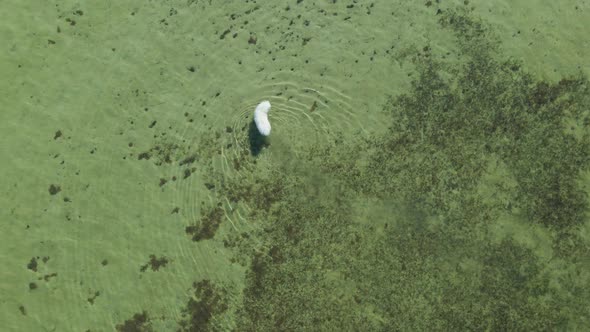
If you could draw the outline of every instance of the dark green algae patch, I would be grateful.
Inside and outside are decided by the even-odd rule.
[[[253,157],[241,152],[231,162],[240,176],[228,177],[212,173],[208,181],[220,204],[202,214],[206,225],[195,224],[185,231],[196,241],[222,241],[234,254],[233,260],[246,268],[245,285],[240,293],[231,292],[209,280],[195,282],[179,331],[214,331],[222,328],[216,324],[231,312],[234,331],[341,331],[572,330],[590,328],[587,310],[590,306],[589,273],[590,243],[581,236],[581,227],[588,222],[587,186],[581,180],[590,167],[590,95],[588,79],[581,75],[554,82],[539,81],[525,71],[519,61],[504,57],[490,28],[467,11],[447,11],[440,14],[440,26],[456,36],[455,58],[434,53],[427,44],[404,56],[415,65],[416,75],[408,92],[390,98],[384,109],[390,118],[390,128],[385,135],[332,141],[312,148],[294,163],[277,164],[269,173],[258,173]],[[218,209],[229,201],[237,209],[241,204],[251,207],[246,218],[257,225],[248,231],[217,232],[225,222]],[[549,243],[530,244],[515,234],[497,234],[498,226],[509,223],[548,233]]]
[[[442,14],[439,25],[456,36],[456,59],[434,54],[428,46],[418,48],[406,58],[414,64],[417,74],[409,92],[391,98],[384,108],[392,122],[386,135],[333,142],[314,148],[302,159],[313,172],[302,172],[289,165],[277,166],[281,182],[251,174],[256,185],[247,185],[238,178],[220,185],[220,195],[256,208],[253,217],[261,226],[260,231],[226,236],[225,245],[236,250],[236,255],[248,256],[246,283],[236,321],[237,330],[251,331],[318,330],[560,330],[590,326],[586,309],[590,304],[590,292],[584,285],[588,282],[590,246],[580,235],[580,227],[587,222],[588,198],[581,177],[590,166],[590,99],[588,79],[582,75],[553,82],[537,81],[517,60],[504,57],[489,27],[466,11],[449,11]],[[551,239],[549,259],[516,237],[494,234],[497,224],[508,221],[545,230]],[[370,210],[359,217],[358,204]]]

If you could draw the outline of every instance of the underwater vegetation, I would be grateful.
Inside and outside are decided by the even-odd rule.
[[[193,283],[194,297],[190,299],[183,313],[184,319],[179,322],[181,327],[178,331],[196,331],[221,330],[222,328],[216,325],[212,318],[216,315],[220,315],[228,309],[228,305],[224,299],[226,293],[224,289],[217,286],[209,280],[205,279],[198,282]]]
[[[224,245],[235,252],[235,261],[247,267],[246,282],[236,311],[235,326],[238,331],[320,330],[355,330],[378,331],[418,330],[441,331],[470,330],[556,330],[589,327],[590,290],[589,242],[580,236],[580,228],[587,222],[588,196],[581,178],[590,167],[590,99],[588,79],[582,75],[565,78],[556,83],[539,81],[525,71],[521,62],[504,57],[491,29],[467,11],[447,11],[441,14],[439,24],[456,37],[456,58],[433,53],[428,46],[406,55],[417,71],[409,91],[390,98],[384,109],[390,118],[390,127],[386,135],[327,142],[310,150],[298,161],[313,171],[306,172],[287,164],[271,165],[277,173],[262,173],[241,154],[240,176],[210,179],[216,186],[219,201],[251,206],[249,217],[258,227],[243,233],[214,234],[221,221],[193,233],[204,239],[223,236]],[[508,223],[550,234],[549,252],[497,230]],[[204,218],[220,220],[218,206],[204,214]],[[226,306],[219,306],[217,312],[225,312]],[[209,302],[223,302],[211,296]]]

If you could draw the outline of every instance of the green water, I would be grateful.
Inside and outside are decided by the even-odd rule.
[[[590,329],[590,229],[588,214],[590,182],[590,68],[587,63],[590,5],[584,1],[300,1],[100,1],[94,3],[8,0],[0,3],[0,134],[0,258],[0,331],[584,331]],[[263,100],[270,100],[271,136],[262,138],[251,124],[254,107]]]

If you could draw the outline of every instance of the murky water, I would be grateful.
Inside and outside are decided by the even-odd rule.
[[[0,319],[3,331],[338,331],[581,330],[590,328],[590,230],[588,215],[590,176],[590,100],[587,63],[590,5],[583,1],[425,1],[421,2],[302,0],[268,2],[187,0],[163,2],[125,1],[85,4],[65,1],[43,3],[16,0],[0,3],[0,82],[1,184],[0,209]],[[263,100],[270,100],[271,136],[260,136],[252,122],[254,107]]]

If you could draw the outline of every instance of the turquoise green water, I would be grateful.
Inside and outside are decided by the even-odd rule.
[[[590,5],[583,1],[401,1],[189,1],[41,2],[12,0],[0,3],[0,102],[0,158],[0,258],[0,319],[3,331],[369,331],[557,330],[580,331],[590,329],[590,227],[588,216],[590,177],[590,101],[587,60]],[[272,134],[261,138],[251,124],[253,110],[262,99],[271,101]]]

